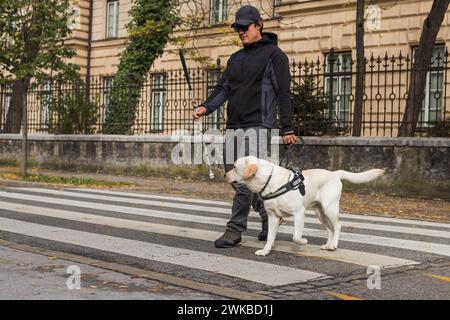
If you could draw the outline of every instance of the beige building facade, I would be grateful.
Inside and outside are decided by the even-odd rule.
[[[323,75],[322,82],[325,91],[333,90],[335,97],[334,115],[343,123],[351,124],[356,77],[351,75],[352,66],[350,61],[356,59],[355,41],[356,23],[356,0],[247,0],[192,0],[180,9],[180,14],[185,17],[192,16],[200,17],[200,23],[184,30],[177,30],[173,36],[186,38],[185,48],[194,48],[195,56],[209,59],[208,63],[214,65],[220,58],[221,66],[225,65],[230,55],[241,48],[237,36],[229,27],[234,18],[234,13],[242,4],[252,4],[259,9],[264,20],[264,31],[276,33],[279,37],[279,45],[293,63],[292,74],[294,78],[312,70]],[[433,0],[379,0],[366,2],[365,53],[368,60],[366,82],[366,89],[364,109],[364,135],[395,135],[405,107],[409,73],[405,70],[411,65],[411,56],[419,42],[423,23],[431,8]],[[85,74],[106,79],[115,73],[126,36],[126,25],[129,20],[128,12],[132,5],[131,0],[85,0],[77,2],[82,9],[82,23],[73,40],[79,52],[76,60]],[[448,118],[446,69],[443,65],[445,52],[450,36],[450,15],[446,15],[437,39],[433,65],[440,67],[429,74],[425,104],[420,120],[426,122]],[[160,73],[166,70],[180,69],[178,53],[179,45],[168,44],[163,56],[155,62],[152,71]],[[145,119],[143,123],[165,121],[178,111],[171,107],[170,97],[157,96],[157,100],[166,105],[167,112],[163,116],[163,110],[153,107],[153,111],[144,110],[137,116]],[[203,100],[210,91],[209,86],[198,86],[197,96]],[[336,52],[334,68],[324,66],[332,49]],[[331,81],[325,74],[331,70],[342,73]],[[187,62],[190,67],[206,67],[193,59]],[[305,61],[317,63],[305,71]],[[180,118],[188,117],[189,109],[181,113]],[[153,94],[149,100],[156,100]],[[143,129],[138,132],[151,132]]]
[[[202,27],[192,30],[182,30],[175,32],[176,36],[186,36],[189,40],[185,47],[195,47],[201,56],[209,57],[213,63],[219,58],[225,63],[230,55],[239,49],[236,35],[226,26],[214,26],[213,10],[217,12],[222,21],[230,24],[234,18],[234,13],[241,4],[251,4],[258,7],[265,21],[264,27],[266,31],[278,34],[280,47],[291,60],[301,61],[306,58],[314,60],[325,55],[332,48],[340,52],[351,52],[355,58],[355,40],[356,0],[319,0],[315,1],[289,0],[250,0],[246,1],[228,0],[194,0],[191,2],[202,2],[201,6],[185,6],[180,10],[183,15],[199,14],[199,9],[204,11]],[[81,66],[83,75],[87,73],[87,68],[90,60],[90,75],[111,75],[115,72],[127,34],[125,25],[130,21],[128,13],[132,5],[132,0],[76,0],[73,2],[81,8],[81,25],[75,29],[71,40],[78,53],[74,61]],[[374,2],[379,9],[379,15],[366,10],[366,17],[374,20],[379,17],[379,23],[366,24],[365,46],[367,56],[388,54],[410,54],[419,41],[423,22],[431,8],[432,0],[380,0]],[[178,56],[172,52],[179,48],[168,44],[165,55],[155,62],[154,69],[164,69],[179,68]],[[447,14],[437,38],[437,44],[447,44],[450,39],[450,15]],[[88,35],[91,22],[91,36]],[[223,4],[218,6],[214,7],[216,3]],[[92,11],[90,16],[90,4]]]

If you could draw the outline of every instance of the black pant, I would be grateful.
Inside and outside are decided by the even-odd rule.
[[[266,158],[270,153],[270,129],[260,127],[252,128],[239,129],[239,131],[231,130],[227,130],[225,137],[224,152],[223,157],[224,159],[225,173],[233,169],[234,163],[237,159],[244,156],[253,155],[260,158]],[[259,193],[254,193],[242,184],[236,183],[233,187],[236,191],[233,201],[231,217],[227,224],[227,229],[239,232],[243,232],[247,230],[247,220],[249,213],[251,207],[260,214],[262,220],[267,220],[267,214],[262,200]]]

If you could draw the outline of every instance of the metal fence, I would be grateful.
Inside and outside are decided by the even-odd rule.
[[[342,52],[336,53],[332,51],[326,55],[323,63],[319,60],[293,63],[291,72],[294,83],[301,84],[312,82],[307,88],[312,89],[312,95],[321,99],[313,99],[314,108],[308,108],[308,103],[304,103],[305,98],[299,99],[300,103],[294,103],[295,111],[298,120],[295,126],[304,128],[304,132],[312,134],[331,134],[348,135],[352,133],[353,125],[353,114],[355,105],[356,65],[351,56],[351,52]],[[413,55],[390,55],[386,54],[382,56],[371,56],[365,59],[365,70],[362,109],[362,136],[397,136],[399,127],[402,121],[408,97],[413,60]],[[448,99],[448,81],[449,57],[447,49],[442,46],[438,46],[434,49],[432,60],[428,69],[425,89],[423,97],[419,119],[417,125],[417,136],[449,135],[450,127],[450,111],[447,107]],[[304,112],[311,112],[318,109],[324,110],[321,114],[312,117]],[[294,99],[299,94],[297,90],[293,90]]]
[[[105,128],[105,122],[111,102],[112,89],[127,92],[127,88],[114,88],[113,76],[92,77],[87,85],[83,83],[65,82],[49,79],[29,89],[27,96],[29,133],[53,133],[57,134],[68,133],[102,133]],[[128,117],[133,122],[128,133],[133,134],[172,134],[180,130],[189,131],[193,130],[192,112],[193,106],[182,70],[164,70],[156,72],[149,73],[140,90],[140,98],[137,106]],[[198,101],[204,100],[217,83],[223,70],[219,67],[214,69],[203,69],[197,68],[189,70],[196,97]],[[11,85],[1,85],[0,90],[0,131],[4,130],[7,119],[7,115],[12,103],[14,93]],[[203,127],[224,130],[224,117],[225,111],[223,109],[213,115],[206,117]],[[72,127],[68,122],[77,123]]]
[[[353,115],[355,103],[356,65],[351,56],[351,52],[331,52],[320,59],[291,62],[292,89],[296,131],[301,135],[351,135],[353,126]],[[112,77],[93,77],[88,84],[77,84],[48,79],[28,91],[28,114],[29,132],[34,133],[103,133],[105,126],[105,118],[111,103]],[[412,55],[386,55],[380,56],[369,56],[365,62],[365,80],[363,102],[362,136],[396,136],[405,110],[413,60]],[[131,122],[128,134],[173,134],[182,130],[192,132],[194,127],[191,115],[193,107],[182,70],[150,72],[140,90],[140,98],[136,108],[131,109],[128,118]],[[449,62],[447,48],[438,45],[434,51],[433,58],[428,71],[427,80],[417,131],[419,136],[436,136],[445,135],[450,125],[450,112],[447,108],[448,94],[448,77]],[[216,69],[189,69],[197,101],[204,101],[213,89],[221,75],[220,60]],[[0,89],[0,130],[4,130],[8,112],[14,93],[11,86],[3,85]],[[217,112],[207,117],[203,122],[203,129],[215,129],[224,130],[226,119],[226,105]]]

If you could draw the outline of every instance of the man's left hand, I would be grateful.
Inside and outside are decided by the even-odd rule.
[[[286,135],[282,136],[282,140],[284,144],[288,145],[295,144],[298,140],[298,139],[295,134],[288,134],[290,135]]]

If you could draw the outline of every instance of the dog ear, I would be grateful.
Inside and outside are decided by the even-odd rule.
[[[246,165],[245,169],[244,170],[243,177],[244,179],[248,179],[250,178],[256,173],[257,169],[257,165],[253,163]]]

